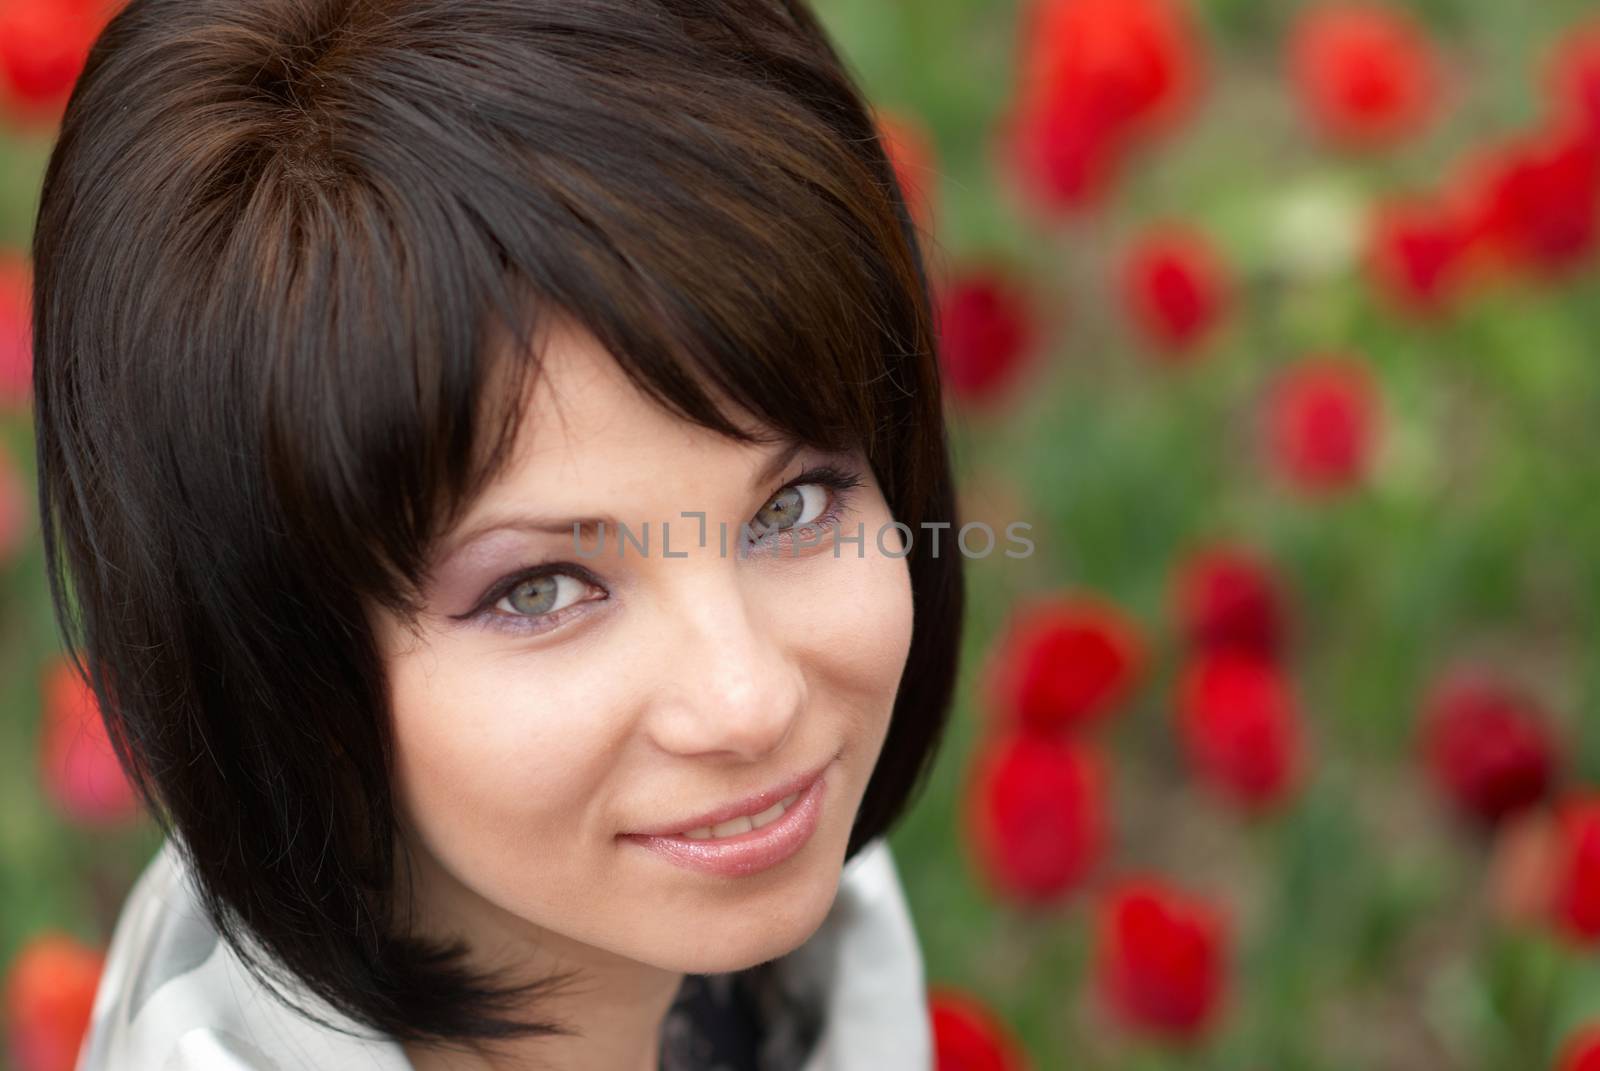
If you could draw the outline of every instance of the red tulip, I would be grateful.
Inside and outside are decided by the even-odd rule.
[[[0,407],[19,409],[29,404],[32,393],[32,375],[30,310],[31,304],[31,270],[26,259],[16,252],[0,251]]]
[[[1288,684],[1272,664],[1254,655],[1228,651],[1204,656],[1191,663],[1180,679],[1178,698],[1180,736],[1191,768],[1201,780],[1234,804],[1253,810],[1264,810],[1284,803],[1299,777],[1301,758],[1301,736],[1298,713]]]
[[[978,268],[955,277],[940,289],[936,311],[945,381],[955,399],[974,405],[989,403],[1003,394],[1019,377],[1030,358],[1038,335],[1027,296],[999,270]]]
[[[72,1071],[89,1026],[99,981],[104,967],[104,954],[64,934],[48,932],[29,941],[10,966],[6,986],[9,1055],[14,1071]]]
[[[1188,644],[1197,651],[1237,650],[1270,659],[1278,656],[1284,648],[1286,627],[1283,598],[1278,583],[1267,565],[1248,549],[1218,544],[1200,549],[1183,562],[1175,576],[1172,599],[1179,629]]]
[[[1017,609],[990,665],[991,697],[1002,720],[1036,732],[1055,733],[1088,725],[1107,717],[1129,693],[1146,663],[1144,644],[1135,624],[1111,602],[1088,594],[1037,600]]]
[[[1442,312],[1463,287],[1473,245],[1474,229],[1472,220],[1457,206],[1444,197],[1399,199],[1383,203],[1373,215],[1368,260],[1372,276],[1380,291],[1401,311],[1427,317]]]
[[[1571,1034],[1563,1045],[1558,1058],[1556,1071],[1600,1071],[1600,1023],[1591,1023]]]
[[[1119,176],[1123,165],[1125,136],[1088,114],[1081,104],[1065,102],[1019,106],[1017,112],[1000,120],[997,137],[1005,154],[999,164],[1013,176],[1024,195],[1048,215],[1098,204]]]
[[[932,233],[934,197],[937,193],[938,173],[935,166],[931,138],[921,124],[906,114],[879,110],[876,123],[915,224],[922,233]]]
[[[1551,86],[1558,115],[1564,114],[1570,116],[1596,136],[1600,138],[1600,20],[1592,20],[1588,24],[1574,28],[1565,35],[1563,44],[1551,55],[1548,80]]]
[[[1132,132],[1176,121],[1192,102],[1199,74],[1198,30],[1188,19],[1185,4],[1176,0],[1032,0],[1021,17],[1020,94],[1026,100],[1056,99],[1074,94],[1087,99],[1096,115],[1111,125]]]
[[[1022,733],[1003,734],[988,743],[975,759],[966,816],[968,836],[981,872],[996,891],[1023,904],[1040,906],[1055,903],[1075,891],[1102,854],[1107,837],[1104,813],[1105,772],[1099,757],[1077,742]]]
[[[1530,695],[1484,671],[1463,667],[1445,674],[1433,684],[1424,705],[1422,742],[1424,757],[1434,781],[1463,815],[1490,825],[1543,799],[1552,783],[1556,761],[1556,746],[1544,715]]]
[[[99,0],[0,0],[0,99],[14,118],[30,124],[55,123],[85,62],[89,50],[112,8]]]
[[[1600,139],[1591,138],[1585,130],[1571,124],[1548,128],[1490,150],[1469,163],[1463,182],[1474,203],[1474,236],[1483,248],[1507,267],[1541,278],[1556,278],[1590,262],[1600,235]]]
[[[1228,281],[1221,259],[1203,233],[1183,225],[1168,225],[1146,234],[1132,248],[1124,264],[1122,281],[1123,297],[1132,318],[1161,353],[1176,358],[1192,354],[1217,326],[1227,302]]]
[[[1561,802],[1557,809],[1551,905],[1557,929],[1575,942],[1590,946],[1600,943],[1600,796],[1590,794],[1569,797]]]
[[[1438,64],[1429,40],[1417,22],[1397,7],[1364,3],[1324,3],[1304,10],[1290,36],[1289,62],[1293,84],[1312,124],[1325,136],[1344,147],[1363,149],[1389,145],[1417,131],[1434,112],[1439,92]]]
[[[1189,108],[1198,87],[1197,33],[1175,0],[1032,0],[1022,14],[1019,91],[1013,113],[1002,121],[1000,139],[1025,191],[1046,211],[1080,208],[1098,201],[1113,178],[1123,156],[1140,141],[1171,125]]]
[[[928,999],[935,1044],[935,1071],[1024,1071],[1029,1065],[1021,1047],[1004,1024],[982,1003],[970,994],[945,987],[933,987]]]
[[[1220,910],[1202,898],[1183,892],[1156,878],[1133,878],[1108,894],[1099,916],[1096,979],[1101,994],[1114,1015],[1131,1030],[1175,1041],[1192,1041],[1202,1035],[1215,1019],[1224,994],[1229,925]]]
[[[113,750],[94,694],[65,657],[60,655],[42,674],[45,715],[40,760],[43,784],[57,806],[71,819],[87,825],[109,825],[127,822],[140,814],[140,803]]]
[[[1379,417],[1376,386],[1364,366],[1352,358],[1326,355],[1302,360],[1279,375],[1267,399],[1266,426],[1271,460],[1292,485],[1310,494],[1343,491],[1366,477],[1375,448]]]

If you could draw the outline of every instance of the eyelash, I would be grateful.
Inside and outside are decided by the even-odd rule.
[[[603,592],[605,587],[589,569],[571,562],[553,562],[529,568],[514,574],[492,588],[474,609],[465,614],[455,616],[455,620],[476,620],[485,627],[520,634],[540,634],[557,628],[586,603],[603,599],[585,599],[561,609],[530,617],[499,612],[495,608],[500,601],[525,582],[545,576],[565,574]],[[830,489],[830,501],[823,513],[813,520],[772,534],[777,538],[761,537],[763,545],[791,540],[795,532],[806,530],[814,532],[829,529],[836,525],[850,501],[850,492],[864,482],[859,474],[831,465],[820,465],[802,472],[769,495],[767,502],[793,487],[814,484]]]

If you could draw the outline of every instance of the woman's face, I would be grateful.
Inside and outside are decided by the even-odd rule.
[[[385,614],[375,622],[390,675],[401,825],[417,863],[418,902],[425,929],[465,934],[484,951],[539,948],[568,958],[620,957],[672,971],[721,972],[760,963],[801,945],[820,924],[835,896],[851,826],[883,743],[912,633],[912,595],[905,561],[884,499],[862,457],[737,444],[666,413],[637,392],[592,334],[560,320],[552,326],[511,465],[440,544],[418,640]],[[628,834],[688,831],[682,824],[819,771],[822,777],[769,828],[643,841]],[[804,472],[827,465],[861,482],[841,489]],[[610,518],[575,540],[571,518]],[[740,537],[766,540],[741,557]],[[858,543],[833,541],[833,525]]]

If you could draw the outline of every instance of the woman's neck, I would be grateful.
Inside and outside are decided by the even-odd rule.
[[[663,971],[640,964],[610,964],[600,969],[586,964],[582,978],[560,996],[541,1000],[531,1017],[557,1021],[572,1030],[573,1034],[519,1039],[465,1052],[404,1045],[404,1051],[414,1071],[654,1071],[658,1071],[662,1025],[684,978],[683,973]]]

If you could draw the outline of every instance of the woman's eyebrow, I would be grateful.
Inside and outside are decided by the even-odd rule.
[[[588,516],[548,517],[536,514],[511,514],[490,518],[450,541],[435,558],[440,564],[485,537],[498,531],[507,530],[570,536],[575,527],[582,531],[593,531],[603,524],[615,530],[620,527],[615,518],[605,513]],[[798,440],[786,438],[752,479],[752,488],[760,488],[775,481],[806,444]]]

